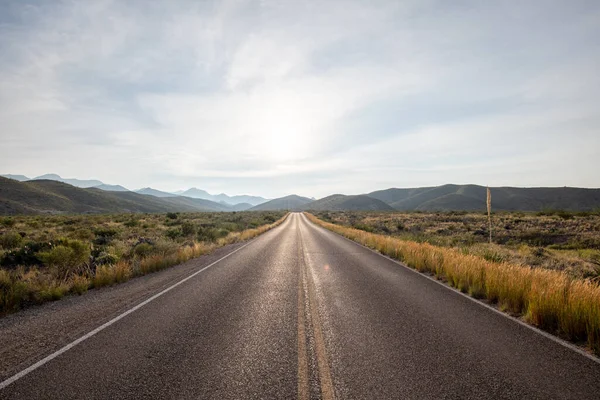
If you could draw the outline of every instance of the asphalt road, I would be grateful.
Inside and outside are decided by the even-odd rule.
[[[373,252],[310,223],[302,214],[292,214],[281,226],[265,234],[220,261],[185,271],[197,274],[1,389],[0,398],[15,399],[142,399],[146,398],[251,399],[335,398],[340,399],[600,399],[600,364]],[[44,329],[43,313],[38,313],[39,329]],[[57,349],[48,349],[40,359]],[[107,322],[116,315],[105,316]]]

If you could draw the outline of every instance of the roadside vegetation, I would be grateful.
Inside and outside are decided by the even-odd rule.
[[[15,311],[26,306],[59,299],[68,294],[81,294],[92,288],[96,288],[126,281],[134,277],[160,270],[202,255],[224,245],[253,238],[279,224],[285,218],[285,212],[233,212],[229,213],[188,213],[142,214],[0,217],[0,315]]]
[[[378,213],[352,212],[322,213],[306,215],[315,223],[402,262],[418,271],[430,274],[469,295],[496,305],[502,310],[563,338],[586,346],[600,356],[600,288],[599,284],[600,216],[596,214],[579,215],[550,213],[534,214],[512,214],[492,215],[493,229],[497,233],[492,244],[485,243],[489,238],[486,228],[488,214],[446,213]]]

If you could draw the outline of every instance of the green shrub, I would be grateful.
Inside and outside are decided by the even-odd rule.
[[[170,219],[174,220],[178,218],[178,213],[176,213],[170,212],[166,214],[166,216],[169,220]]]
[[[216,242],[216,240],[220,237],[219,232],[216,228],[212,227],[200,227],[202,228],[198,229],[197,236],[197,240],[205,242]]]
[[[175,240],[183,235],[182,230],[178,228],[174,228],[167,230],[165,234],[166,236],[167,237],[173,240]]]
[[[151,244],[147,243],[139,243],[134,247],[133,252],[136,256],[142,257],[146,257],[152,254],[154,250],[154,248]]]
[[[16,223],[14,219],[9,217],[7,217],[0,220],[1,224],[7,227],[11,227],[15,225],[15,223]]]
[[[96,237],[94,240],[94,244],[101,245],[105,245],[109,244],[117,237],[119,233],[116,229],[112,228],[101,227],[94,230]]]
[[[119,257],[113,254],[106,252],[100,252],[97,257],[95,257],[94,261],[96,265],[99,265],[114,264],[119,261]]]
[[[76,240],[62,240],[60,244],[47,251],[38,252],[35,256],[46,266],[50,268],[55,276],[62,279],[66,278],[74,273],[79,271],[82,266],[89,261],[90,255],[90,248],[85,244]]]
[[[122,224],[125,226],[131,228],[131,227],[135,227],[139,225],[139,221],[132,219],[133,220],[126,221]]]
[[[191,222],[184,222],[181,227],[181,229],[182,235],[187,237],[196,234],[197,229],[196,228],[195,224]]]
[[[0,247],[4,248],[5,249],[13,249],[17,247],[21,244],[22,240],[22,236],[18,233],[16,232],[10,231],[0,235]]]

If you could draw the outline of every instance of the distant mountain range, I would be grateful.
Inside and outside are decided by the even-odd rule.
[[[486,188],[478,185],[455,185],[451,184],[433,187],[411,188],[392,188],[361,195],[334,194],[320,199],[292,195],[270,200],[255,196],[244,196],[213,195],[203,190],[194,188],[176,193],[165,192],[150,188],[144,188],[133,192],[119,185],[107,185],[99,181],[92,180],[64,179],[57,175],[44,175],[53,179],[30,179],[21,175],[3,175],[10,179],[0,177],[0,214],[63,213],[152,212],[177,211],[309,210],[320,211],[329,210],[334,211],[357,210],[388,211],[400,210],[441,211],[461,210],[472,211],[486,211]],[[492,187],[492,209],[496,211],[535,211],[550,210],[591,211],[600,209],[600,189],[568,188],[532,188]],[[95,185],[92,187],[77,187],[77,185]]]
[[[95,188],[79,188],[65,183],[52,180],[35,180],[23,182],[11,179],[0,177],[0,215],[31,214],[93,213],[166,212],[229,211],[239,211],[250,207],[250,205],[242,205],[231,206],[202,199],[196,199],[183,196],[164,197],[164,198],[127,191],[106,191]]]
[[[190,197],[197,198],[205,199],[217,202],[222,202],[230,204],[248,203],[254,206],[263,203],[267,201],[265,198],[257,196],[241,195],[229,196],[223,193],[217,195],[213,195],[204,190],[196,188],[192,188],[185,191],[180,191],[175,193],[177,194]]]
[[[214,202],[232,206],[236,204],[236,208],[241,209],[245,207],[248,208],[247,203],[251,207],[267,201],[267,199],[257,196],[241,195],[229,196],[223,193],[217,195],[213,195],[201,189],[193,188],[172,193],[158,190],[148,187],[136,190],[135,193],[150,195],[158,197],[166,197],[183,196],[192,198],[209,200]],[[51,180],[66,183],[79,188],[95,188],[106,191],[117,192],[125,192],[130,190],[120,185],[112,185],[106,184],[98,180],[89,180],[71,179],[63,178],[56,174],[47,174],[32,178],[22,175],[5,174],[0,176],[3,177],[23,182],[27,181],[42,180]]]

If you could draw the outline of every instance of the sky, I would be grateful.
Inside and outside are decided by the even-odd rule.
[[[455,183],[470,183],[494,186],[600,186],[600,1],[432,1],[428,0],[386,1],[228,1],[104,1],[49,1],[1,0],[0,9],[0,172],[36,176],[53,172],[67,178],[96,179],[134,189],[148,186],[167,191],[196,187],[217,193],[260,195],[273,198],[293,193],[316,198],[335,193],[358,194],[391,187],[416,187]]]

